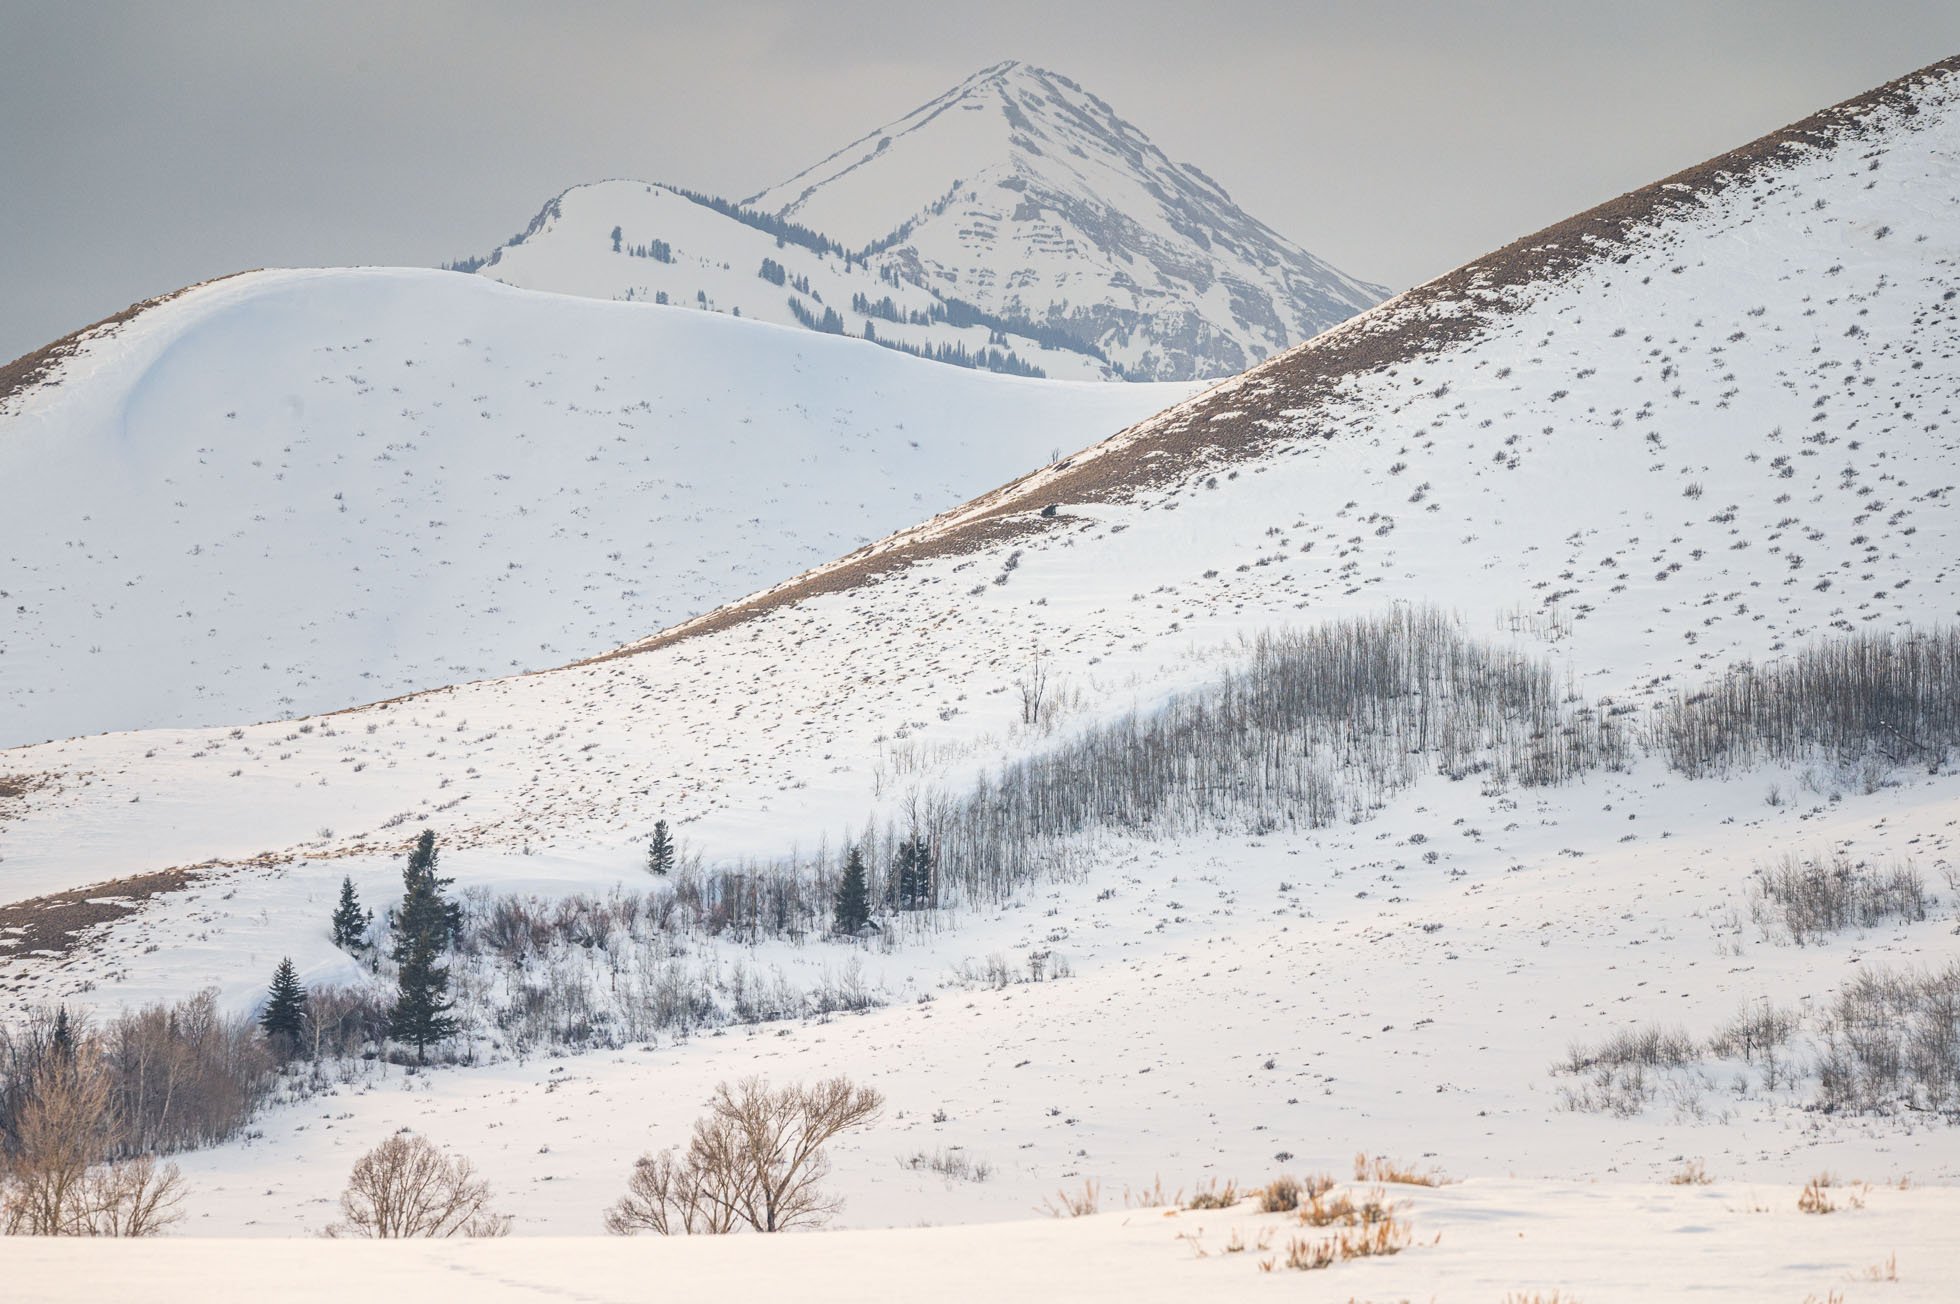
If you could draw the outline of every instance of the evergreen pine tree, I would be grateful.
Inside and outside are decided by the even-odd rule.
[[[64,1005],[58,1007],[50,1039],[50,1049],[53,1056],[58,1062],[68,1062],[73,1060],[75,1052],[75,1038],[72,1023]]]
[[[425,1063],[427,1046],[449,1038],[458,1030],[458,1021],[449,1013],[454,1006],[447,996],[449,973],[438,962],[440,934],[426,929],[414,935],[400,964],[398,997],[389,1014],[388,1033],[393,1039],[416,1046],[418,1063]]]
[[[845,873],[835,901],[834,915],[836,931],[855,935],[870,922],[870,905],[865,866],[859,850],[852,847],[848,857]]]
[[[650,872],[657,875],[664,875],[670,872],[676,863],[676,851],[666,820],[656,820],[648,850],[647,865]]]
[[[611,233],[611,241],[612,251],[616,253],[621,252],[623,236],[622,228],[616,224]]]
[[[397,964],[404,963],[415,939],[425,933],[429,935],[436,954],[459,939],[462,925],[460,906],[444,897],[443,892],[454,880],[436,875],[437,854],[434,830],[424,829],[410,853],[403,872],[404,888],[403,900],[392,920],[394,939],[391,955]]]
[[[932,900],[932,868],[930,847],[921,835],[915,833],[899,845],[893,864],[893,902],[897,909],[909,911],[928,908]]]
[[[365,945],[367,931],[372,922],[372,912],[361,908],[350,876],[344,876],[338,905],[332,917],[332,939],[335,945],[345,950],[356,950]]]
[[[260,1025],[266,1035],[284,1050],[297,1047],[304,1023],[306,994],[298,979],[292,960],[286,956],[277,966],[269,989],[267,1003],[260,1019]]]

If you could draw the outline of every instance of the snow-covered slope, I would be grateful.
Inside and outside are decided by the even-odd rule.
[[[708,861],[739,869],[931,810],[932,797],[1243,663],[1249,635],[1430,603],[1453,610],[1466,634],[1550,659],[1577,701],[1613,700],[1637,723],[1652,704],[1744,660],[1770,664],[1821,637],[1950,625],[1960,613],[1953,397],[1960,383],[1960,61],[1950,61],[1511,246],[1002,491],[611,657],[301,723],[86,739],[5,753],[17,793],[0,812],[0,894],[13,900],[170,865],[233,861],[109,930],[93,949],[18,961],[8,999],[144,1000],[210,985],[244,1008],[285,953],[314,981],[362,980],[321,927],[343,873],[384,903],[409,831],[432,825],[461,884],[556,895],[649,883],[638,867],[651,822],[666,817]],[[1920,762],[1845,774],[1811,763],[1691,780],[1644,752],[1554,786],[1431,777],[1345,809],[1340,823],[1082,834],[1058,874],[891,928],[882,947],[732,930],[679,939],[705,980],[811,989],[854,961],[887,1005],[865,1014],[590,1055],[359,1083],[323,1111],[281,1113],[259,1141],[187,1160],[209,1231],[316,1227],[347,1163],[377,1136],[412,1125],[483,1160],[527,1231],[587,1231],[635,1151],[678,1142],[712,1083],[756,1070],[782,1080],[847,1070],[890,1091],[894,1117],[839,1148],[838,1181],[859,1224],[1004,1217],[1088,1176],[1116,1185],[1336,1167],[1357,1148],[1434,1159],[1455,1175],[1660,1179],[1697,1154],[1721,1180],[1787,1181],[1824,1167],[1871,1180],[1960,1176],[1960,1129],[1819,1109],[1797,1062],[1676,1067],[1666,1092],[1620,1116],[1569,1108],[1553,1061],[1628,1025],[1683,1025],[1697,1040],[1766,999],[1816,1013],[1854,975],[1943,965],[1960,957],[1947,874],[1960,859],[1960,778]],[[1751,869],[1770,856],[1822,849],[1882,865],[1913,859],[1939,899],[1927,920],[1874,922],[1799,948],[1746,924]],[[952,1187],[893,1159],[955,1144],[999,1166],[990,1183]],[[554,992],[607,990],[595,944],[536,976]],[[1039,658],[1049,707],[1030,724],[1022,706]]]
[[[945,94],[746,202],[749,206],[830,234],[850,248],[872,248],[907,281],[926,284],[1001,314],[1057,324],[1097,344],[1132,375],[1171,378],[1232,374],[1379,301],[1386,292],[1333,269],[1239,209],[1222,188],[1193,166],[1176,164],[1106,103],[1062,75],[1010,60],[979,72]]]
[[[506,284],[597,298],[668,304],[872,340],[889,349],[989,371],[1077,380],[1114,379],[1106,360],[1065,335],[1036,339],[1031,327],[977,320],[982,314],[950,308],[943,296],[881,270],[883,263],[858,261],[836,249],[789,242],[687,193],[652,183],[616,180],[574,187],[547,203],[520,238],[498,249],[480,271]]]
[[[1113,431],[1188,390],[1025,381],[941,367],[853,343],[701,314],[513,291],[478,278],[412,270],[250,273],[189,291],[97,336],[0,412],[0,745],[106,730],[223,723],[332,709],[462,680],[562,663],[660,628],[1021,473],[1062,449]]]
[[[908,350],[998,369],[1035,368],[1050,377],[1176,379],[1230,375],[1381,300],[1387,291],[1343,275],[1244,213],[1202,171],[1173,162],[1104,102],[1057,74],[1011,62],[983,70],[946,94],[737,207],[650,183],[614,180],[572,189],[547,204],[525,232],[492,254],[480,271],[511,284],[604,298],[657,300],[862,336]]]

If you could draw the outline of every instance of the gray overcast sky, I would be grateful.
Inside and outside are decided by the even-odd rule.
[[[992,62],[1014,57],[1065,73],[1100,95],[1177,159],[1200,165],[1254,215],[1353,274],[1401,287],[1439,273],[1502,242],[1960,49],[1960,5],[1951,0],[1432,3],[1137,0],[1108,5],[1039,0],[657,3],[491,0],[0,1],[0,360],[25,351],[139,298],[250,265],[431,264],[491,249],[565,186],[614,175],[664,180],[737,198],[774,182]]]

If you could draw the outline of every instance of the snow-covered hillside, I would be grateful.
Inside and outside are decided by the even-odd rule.
[[[995,369],[1034,368],[1053,378],[1184,379],[1230,375],[1381,300],[1387,291],[1342,274],[1244,213],[1202,171],[1173,162],[1104,102],[1057,74],[1010,61],[981,71],[951,91],[738,207],[647,182],[613,181],[573,188],[550,202],[524,233],[492,254],[481,272],[511,284],[603,298],[655,300],[876,339],[887,346]]]
[[[562,663],[664,627],[1024,472],[1064,449],[1123,427],[1190,389],[1034,382],[943,368],[855,343],[701,314],[513,291],[480,279],[430,271],[258,272],[195,288],[98,336],[0,411],[0,745],[109,730],[228,723],[338,708],[450,683]]]
[[[657,817],[740,885],[872,830],[932,821],[978,780],[1251,662],[1257,634],[1438,605],[1467,637],[1549,662],[1558,698],[1638,737],[1626,756],[1536,787],[1478,766],[1345,793],[1336,816],[1091,828],[1058,842],[1048,872],[1001,862],[998,890],[894,918],[876,946],[765,927],[763,903],[681,936],[569,940],[522,981],[620,1013],[653,962],[676,964],[724,999],[734,1035],[671,1037],[552,1062],[518,1059],[511,1022],[484,1021],[468,1043],[493,1063],[348,1084],[329,1108],[279,1112],[255,1142],[187,1157],[201,1231],[290,1231],[320,1225],[347,1163],[378,1136],[411,1125],[480,1159],[528,1232],[587,1232],[635,1153],[679,1141],[712,1083],[756,1071],[780,1080],[847,1071],[888,1091],[893,1117],[838,1147],[838,1181],[855,1224],[998,1219],[1091,1176],[1117,1186],[1337,1167],[1358,1148],[1439,1163],[1455,1177],[1662,1180],[1698,1155],[1721,1182],[1790,1182],[1823,1167],[1876,1182],[1960,1176],[1960,1131],[1913,1110],[1855,1112],[1822,1106],[1814,1042],[1847,982],[1954,962],[1960,785],[1940,747],[1911,737],[1853,769],[1807,758],[1689,778],[1641,730],[1656,708],[1744,661],[1776,666],[1823,639],[1949,627],[1960,615],[1953,397],[1960,383],[1960,65],[1953,60],[1515,244],[999,492],[611,657],[298,723],[90,738],[0,754],[16,793],[0,810],[0,896],[17,900],[174,865],[224,861],[73,951],[17,961],[7,1000],[145,1001],[210,985],[245,1009],[287,953],[313,982],[364,981],[322,926],[343,874],[384,903],[413,829],[436,827],[459,885],[553,896],[653,886],[638,866]],[[1912,865],[1936,898],[1922,917],[1871,918],[1801,946],[1752,918],[1753,871],[1782,853]],[[1679,1027],[1690,1046],[1604,1109],[1576,1062],[1616,1031]],[[729,993],[812,992],[850,970],[883,1004],[862,1014],[764,1023]],[[1774,1001],[1802,1031],[1769,1063],[1716,1049],[1724,1024]],[[988,1183],[952,1184],[903,1160],[954,1145],[997,1165]],[[481,1009],[521,981],[481,958],[457,963]],[[1925,1239],[1901,1243],[1900,1274],[1951,1275]],[[1372,1291],[1339,1267],[1327,1279],[1335,1298]]]

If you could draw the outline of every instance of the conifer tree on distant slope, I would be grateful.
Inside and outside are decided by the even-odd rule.
[[[931,847],[920,834],[914,833],[900,845],[894,858],[891,888],[891,903],[897,910],[910,911],[926,909],[933,903],[933,869]]]
[[[655,875],[666,875],[673,869],[677,858],[675,846],[666,821],[662,819],[655,822],[648,850],[647,869]]]
[[[458,1030],[459,1022],[452,1014],[453,1004],[448,997],[449,974],[439,961],[439,946],[435,933],[424,931],[414,936],[399,967],[397,999],[389,1014],[388,1034],[391,1038],[416,1047],[417,1063],[425,1063],[427,1046],[446,1040]]]
[[[332,917],[332,940],[337,947],[350,951],[359,949],[366,945],[367,931],[372,922],[372,911],[362,909],[350,876],[344,876],[338,905]]]
[[[266,1006],[260,1017],[260,1026],[268,1038],[286,1055],[298,1046],[304,1025],[306,993],[299,981],[291,957],[284,957],[276,968],[269,990]]]
[[[398,967],[398,997],[389,1014],[389,1036],[416,1047],[418,1062],[426,1062],[426,1047],[454,1035],[459,1025],[449,1011],[453,1008],[448,996],[449,971],[440,963],[442,952],[455,942],[461,930],[461,908],[444,897],[443,890],[454,880],[436,874],[437,853],[433,829],[423,829],[404,866],[404,899],[392,918],[394,937],[391,955]]]
[[[398,964],[404,963],[414,938],[426,932],[433,937],[438,954],[460,936],[462,923],[460,906],[444,897],[444,891],[454,880],[436,874],[437,854],[434,830],[424,828],[410,854],[403,871],[404,893],[402,902],[391,920],[394,938],[391,956]]]
[[[870,902],[865,865],[860,851],[853,847],[849,854],[843,879],[839,887],[834,909],[835,931],[847,934],[858,934],[870,921]]]

